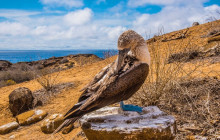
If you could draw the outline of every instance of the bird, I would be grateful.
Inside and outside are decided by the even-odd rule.
[[[120,106],[123,111],[131,111],[142,112],[142,108],[138,106],[132,105],[124,105],[123,101],[129,99],[133,94],[137,92],[144,82],[147,77],[149,72],[150,60],[150,56],[147,45],[143,37],[134,31],[132,30],[127,30],[120,35],[118,39],[118,56],[116,60],[102,69],[98,74],[96,74],[92,81],[80,91],[83,91],[76,104],[64,115],[64,122],[52,133],[54,134],[60,131],[64,128],[72,124],[86,114],[112,104],[120,102]]]

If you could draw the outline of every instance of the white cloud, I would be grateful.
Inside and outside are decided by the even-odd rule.
[[[20,18],[15,16],[10,18],[11,22],[7,21],[3,22],[0,21],[0,49],[61,49],[65,46],[72,46],[67,49],[108,49],[117,48],[117,39],[120,34],[126,29],[123,25],[123,23],[128,23],[127,21],[120,19],[116,19],[113,15],[111,16],[115,18],[103,19],[92,19],[93,11],[88,8],[84,8],[86,9],[76,10],[65,14],[47,15],[41,14],[41,16],[31,16],[27,15]]]
[[[163,8],[159,13],[153,14],[142,14],[138,15],[133,23],[133,28],[143,35],[146,33],[151,34],[151,38],[154,34],[157,34],[159,29],[164,28],[164,33],[186,28],[192,26],[192,23],[196,21],[202,24],[203,23],[207,22],[207,18],[214,16],[217,20],[218,19],[220,15],[216,13],[216,10],[220,10],[220,7],[216,5],[208,6],[210,7],[205,7],[201,4],[196,5],[192,5],[192,3],[187,4],[189,5],[180,6],[172,5],[168,5]]]
[[[134,22],[135,25],[137,26],[147,23],[150,17],[150,15],[148,14],[142,14],[141,16],[137,17],[137,18]]]
[[[4,9],[0,9],[0,17],[9,18],[13,18],[24,17],[34,15],[40,14],[41,13],[36,11],[32,11],[18,10],[12,10]]]
[[[145,32],[153,34],[158,33],[158,29],[164,27],[165,32],[173,31],[191,26],[194,21],[197,21],[201,23],[205,23],[208,17],[213,16],[218,19],[220,15],[216,14],[216,10],[220,10],[219,5],[213,5],[205,8],[202,3],[196,0],[188,3],[181,5],[179,0],[177,0],[174,4],[172,0],[163,0],[164,5],[161,11],[155,14],[139,13],[134,8],[127,8],[125,3],[120,3],[107,10],[107,12],[101,13],[94,13],[91,9],[87,8],[65,12],[50,11],[46,11],[36,12],[20,10],[0,10],[0,17],[4,17],[7,18],[0,21],[0,49],[65,49],[64,46],[71,46],[67,49],[108,49],[117,48],[117,41],[118,37],[124,30],[133,29],[145,36]],[[147,2],[156,3],[158,0],[150,0]],[[133,2],[142,2],[146,2],[143,0]]]
[[[118,27],[110,28],[109,27],[108,36],[109,38],[114,39],[116,40],[120,35],[122,32],[126,30],[126,28],[121,26],[116,26]]]
[[[136,7],[143,6],[148,4],[155,5],[166,5],[164,6],[173,5],[187,5],[191,4],[192,5],[201,4],[209,0],[129,0],[128,2],[128,6],[132,7]]]
[[[166,5],[171,4],[175,2],[175,0],[129,0],[128,2],[128,6],[132,7],[136,7],[143,6],[146,4],[150,4],[161,5]]]
[[[18,35],[20,36],[28,34],[29,30],[29,28],[19,23],[11,22],[0,22],[0,35],[10,35],[14,36]]]
[[[47,6],[52,7],[64,7],[68,8],[77,7],[81,7],[85,4],[83,4],[83,0],[40,0],[41,3]]]
[[[215,14],[216,11],[220,11],[220,7],[217,5],[213,5],[203,8],[206,10],[204,11],[210,12],[214,12]]]
[[[81,25],[86,23],[89,22],[92,16],[92,11],[90,10],[92,9],[86,8],[82,10],[79,10],[72,12],[69,13],[64,16],[64,22],[68,25]]]

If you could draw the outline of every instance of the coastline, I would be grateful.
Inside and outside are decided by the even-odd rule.
[[[0,71],[5,71],[16,68],[17,67],[21,65],[26,65],[30,67],[37,67],[37,69],[41,69],[55,65],[59,65],[63,64],[68,63],[76,64],[79,58],[82,59],[82,56],[84,60],[81,60],[84,61],[86,60],[84,59],[88,59],[92,61],[99,61],[104,59],[97,56],[98,55],[90,54],[69,54],[71,55],[57,57],[53,56],[47,59],[42,59],[34,61],[24,61],[13,63],[7,60],[0,60]],[[87,63],[85,62],[84,62],[83,63]],[[81,63],[83,62],[79,62]]]
[[[104,56],[106,52],[112,52],[115,54],[117,54],[117,50],[108,50],[102,49],[104,50],[0,50],[0,60],[9,61],[10,63],[25,62],[30,62],[42,60],[51,58],[52,57],[64,57],[69,55],[84,54],[93,54],[101,58],[102,58],[106,57]]]

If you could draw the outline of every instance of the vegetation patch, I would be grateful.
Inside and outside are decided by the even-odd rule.
[[[41,89],[33,92],[34,99],[33,104],[35,105],[33,105],[34,107],[39,106],[41,106],[47,103],[51,98],[60,93],[64,90],[70,89],[70,88],[74,87],[74,84],[72,83],[60,83],[62,84],[53,85],[53,87],[49,91],[44,88]]]
[[[91,64],[98,61],[102,60],[103,59],[95,55],[91,54],[78,54],[76,55],[70,55],[63,57],[52,57],[48,59],[36,61],[28,62],[20,62],[13,64],[7,61],[1,60],[0,61],[0,87],[2,87],[12,85],[26,81],[29,81],[42,76],[56,72],[72,68],[76,66],[81,66],[87,64]],[[48,86],[43,88],[51,88],[47,85],[49,81],[45,81],[46,79],[42,80],[42,78],[40,78],[39,83],[43,86]],[[111,52],[105,54],[109,56],[113,55],[113,51],[109,51]]]
[[[218,45],[217,45],[212,48],[208,50],[203,52],[204,51],[198,51],[198,50],[187,52],[183,52],[179,53],[171,54],[168,59],[168,63],[179,62],[188,62],[193,60],[197,60],[200,59],[200,60],[205,58],[209,58],[211,57],[217,59],[216,57],[220,57],[220,46]]]

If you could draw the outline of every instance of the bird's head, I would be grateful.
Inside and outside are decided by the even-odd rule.
[[[141,45],[139,44],[145,42],[144,38],[134,31],[132,30],[128,30],[124,32],[120,35],[120,36],[118,40],[118,50],[122,50],[127,49],[132,50]]]
[[[127,54],[138,59],[140,61],[144,63],[150,64],[150,55],[145,41],[143,37],[134,31],[132,30],[128,30],[124,32],[120,35],[120,36],[118,40],[118,51],[119,49],[118,63],[117,68],[119,71],[120,67],[120,66],[123,60],[126,55]]]

